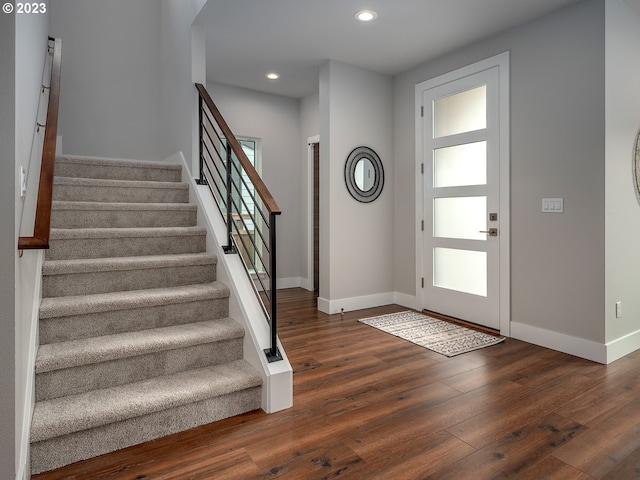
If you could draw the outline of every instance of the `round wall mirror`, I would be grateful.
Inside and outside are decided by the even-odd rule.
[[[634,166],[634,181],[636,189],[636,197],[640,203],[640,132],[639,132],[636,139],[634,151],[633,168]]]
[[[381,193],[384,183],[384,172],[382,163],[375,151],[368,147],[361,146],[354,149],[347,158],[345,165],[345,182],[348,190],[352,197],[360,202],[367,203],[374,201]]]

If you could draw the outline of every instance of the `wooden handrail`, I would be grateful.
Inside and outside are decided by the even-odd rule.
[[[60,83],[62,40],[49,37],[49,41],[54,41],[48,105],[42,156],[34,229],[34,234],[30,237],[19,237],[18,244],[18,249],[49,249],[53,184],[55,161],[58,115]]]
[[[201,97],[222,131],[223,136],[228,142],[254,187],[256,191],[262,200],[269,213],[280,215],[281,211],[269,190],[264,183],[244,152],[238,141],[212,100],[204,86],[197,82],[196,87]]]

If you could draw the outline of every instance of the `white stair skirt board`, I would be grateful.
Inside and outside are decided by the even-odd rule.
[[[24,392],[24,401],[22,407],[22,431],[18,432],[20,436],[18,445],[19,451],[19,456],[18,471],[16,474],[16,480],[28,480],[30,477],[30,424],[35,401],[35,380],[34,375],[28,375]],[[38,345],[38,312],[41,295],[42,276],[41,272],[44,259],[44,250],[38,250],[30,252],[24,252],[24,255],[31,255],[35,264],[36,273],[33,285],[21,287],[33,290],[30,325],[28,326],[29,336],[29,344],[28,363],[26,367],[26,372],[33,372],[35,369],[35,362]]]
[[[217,279],[231,289],[228,302],[230,316],[244,327],[246,333],[244,339],[244,359],[261,373],[263,383],[261,408],[268,413],[272,413],[289,408],[293,405],[293,369],[279,341],[278,346],[283,357],[282,361],[269,363],[263,351],[270,346],[270,332],[261,307],[239,255],[226,255],[220,246],[226,243],[226,226],[207,186],[197,185],[194,177],[188,174],[189,168],[181,152],[167,159],[169,162],[182,164],[183,168],[183,182],[188,182],[191,188],[192,196],[191,201],[198,205],[198,225],[205,227],[208,233],[206,239],[207,251],[215,253],[218,258]]]

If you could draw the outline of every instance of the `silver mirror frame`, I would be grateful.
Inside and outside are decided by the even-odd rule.
[[[383,190],[384,182],[384,171],[382,163],[376,152],[371,148],[364,146],[358,146],[348,156],[345,165],[344,176],[345,174],[345,182],[347,189],[352,197],[356,200],[363,203],[368,203],[372,202],[378,198]],[[361,159],[366,159],[371,162],[375,175],[372,187],[366,191],[362,190],[356,183],[355,172],[357,164]]]
[[[634,181],[636,197],[639,203],[640,201],[640,132],[639,132],[636,139],[634,151],[633,167],[634,173]]]

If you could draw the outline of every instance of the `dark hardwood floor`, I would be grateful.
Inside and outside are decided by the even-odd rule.
[[[280,292],[280,337],[294,369],[294,408],[270,415],[257,411],[34,476],[34,480],[71,479],[296,479],[474,479],[640,479],[640,351],[606,366],[514,340],[449,359],[357,322],[358,318],[405,310],[396,305],[331,316],[316,312],[314,295],[298,288]]]

